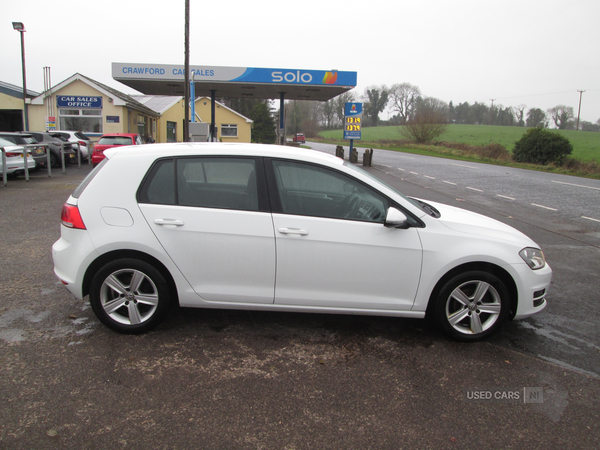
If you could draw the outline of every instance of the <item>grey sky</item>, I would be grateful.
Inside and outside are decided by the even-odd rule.
[[[600,2],[596,0],[506,0],[497,2],[462,0],[362,0],[328,1],[234,0],[213,3],[199,0],[191,0],[191,65],[201,65],[356,71],[358,75],[356,94],[362,95],[366,86],[407,82],[418,86],[424,94],[457,104],[464,101],[508,106],[523,105],[545,109],[561,104],[571,106],[577,115],[580,90],[584,90],[581,112],[582,120],[596,122],[600,117],[600,60],[596,48],[600,40]],[[2,0],[0,28],[0,80],[21,86],[20,34],[12,29],[11,21],[23,21],[26,27],[25,44],[28,89],[43,91],[43,67],[50,66],[53,86],[77,72],[128,93],[135,92],[111,78],[111,62],[184,64],[184,0],[104,0],[97,2],[78,0]],[[388,111],[380,116],[387,119]]]

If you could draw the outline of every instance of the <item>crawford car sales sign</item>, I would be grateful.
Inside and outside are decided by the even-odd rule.
[[[102,96],[57,96],[57,106],[60,108],[102,108]]]

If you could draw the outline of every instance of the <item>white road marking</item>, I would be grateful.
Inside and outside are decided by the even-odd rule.
[[[442,181],[445,183],[452,185],[456,185],[457,184],[452,182],[446,181]]]
[[[479,192],[483,192],[483,190],[471,187],[467,187],[467,189],[473,190]]]
[[[516,199],[508,196],[506,196],[499,194],[497,194],[497,196],[507,199],[511,200],[515,200]]]
[[[426,178],[430,179],[434,179],[435,181],[435,177],[433,177],[425,175]]]
[[[600,190],[600,188],[596,187],[593,187],[582,185],[571,183],[556,181],[553,180],[552,182],[560,184],[570,185],[573,186],[585,188],[589,189]]]
[[[541,205],[533,203],[530,204],[533,206],[534,206],[546,209],[548,210],[557,211],[557,209]]]
[[[453,163],[452,165],[468,168],[473,169],[477,169],[477,167],[475,167],[459,164]]]
[[[411,174],[419,175],[418,174],[417,172],[410,171]]]
[[[591,221],[600,222],[600,220],[598,219],[593,218],[584,216],[580,216],[584,219],[591,220]]]

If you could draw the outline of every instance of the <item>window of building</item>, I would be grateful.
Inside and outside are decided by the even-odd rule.
[[[238,135],[237,128],[237,124],[222,124],[221,127],[221,136],[224,137],[237,137]]]
[[[146,117],[141,115],[138,115],[138,121],[137,119],[138,125],[138,133],[145,138],[147,138],[146,129]]]
[[[64,130],[74,130],[92,133],[103,133],[102,120],[102,109],[73,109],[59,108],[59,129]]]

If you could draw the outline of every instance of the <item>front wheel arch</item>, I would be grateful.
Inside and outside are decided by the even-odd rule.
[[[485,262],[473,262],[461,265],[454,268],[448,272],[438,281],[431,294],[428,303],[426,312],[426,316],[429,320],[433,315],[432,311],[434,303],[443,287],[451,279],[461,273],[472,271],[478,271],[487,272],[499,278],[504,284],[509,292],[510,300],[510,308],[508,318],[510,321],[515,316],[518,304],[518,292],[516,284],[511,275],[505,270],[497,265]]]

